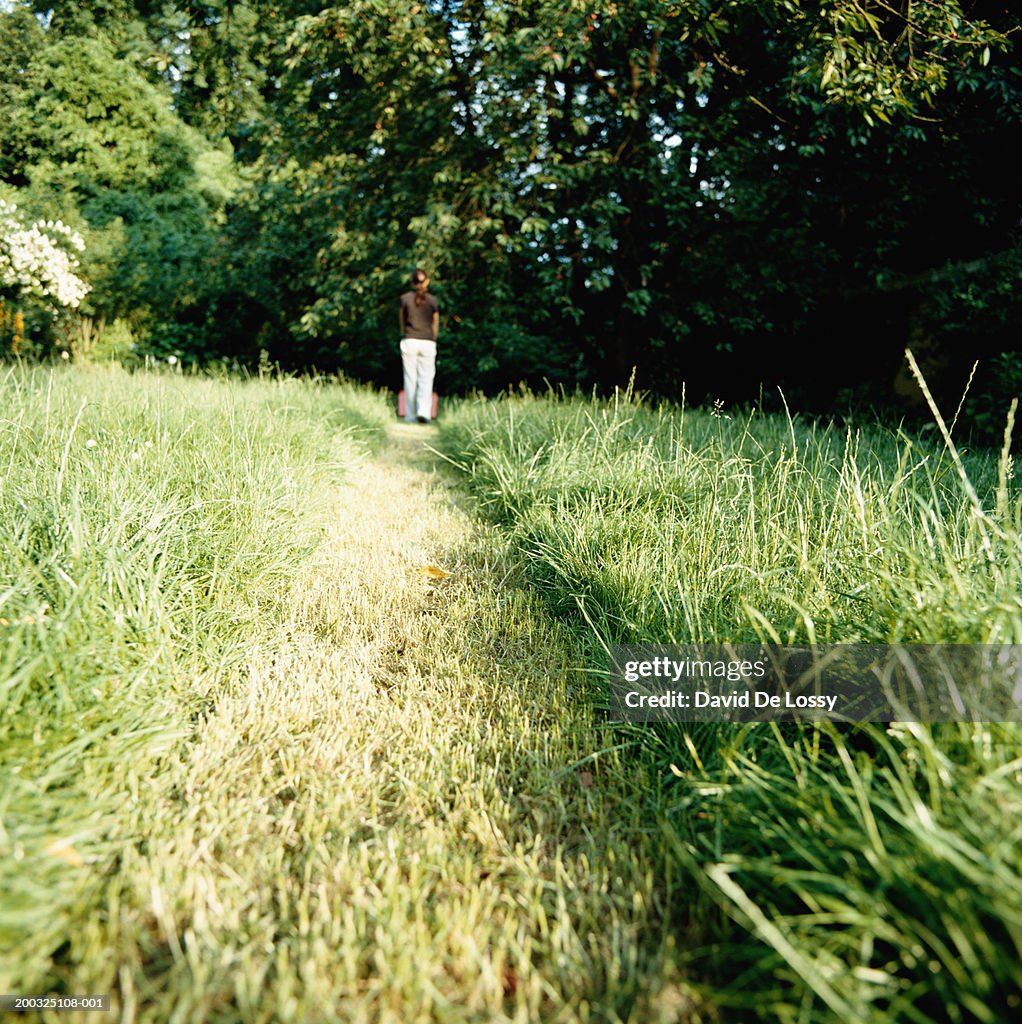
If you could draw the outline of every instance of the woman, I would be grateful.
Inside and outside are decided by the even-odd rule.
[[[403,367],[406,403],[405,422],[430,423],[439,319],[437,299],[428,292],[429,278],[422,269],[416,269],[411,276],[412,290],[401,295],[399,315],[402,340],[400,345]]]

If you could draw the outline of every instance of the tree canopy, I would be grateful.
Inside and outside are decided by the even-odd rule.
[[[255,359],[260,349],[286,365],[343,369],[353,375],[394,384],[395,299],[413,265],[428,267],[442,307],[441,365],[450,390],[544,380],[607,387],[630,379],[667,394],[746,396],[761,384],[792,387],[824,406],[841,390],[892,386],[906,342],[926,355],[938,383],[961,387],[965,362],[1017,351],[1022,209],[1008,154],[1018,149],[1022,90],[1017,19],[1004,4],[851,0],[464,0],[316,2],[91,0],[73,6],[21,1],[0,15],[0,189],[33,214],[62,217],[85,236],[90,311],[130,319],[144,344],[189,358]]]

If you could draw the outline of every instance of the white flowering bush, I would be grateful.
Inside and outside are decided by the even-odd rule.
[[[0,292],[12,291],[17,299],[31,298],[51,307],[53,303],[68,309],[77,308],[91,287],[76,273],[79,266],[77,254],[83,252],[85,246],[82,237],[58,220],[38,221],[26,226],[19,216],[15,205],[0,198]]]

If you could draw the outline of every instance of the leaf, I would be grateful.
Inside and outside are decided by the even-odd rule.
[[[431,579],[440,580],[449,578],[452,574],[434,565],[426,565],[419,570],[421,574]]]

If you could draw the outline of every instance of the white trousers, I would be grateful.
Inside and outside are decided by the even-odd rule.
[[[435,373],[436,355],[436,343],[430,340],[406,338],[401,341],[400,348],[402,358],[406,404],[405,421],[414,422],[417,417],[431,420],[432,396]]]

